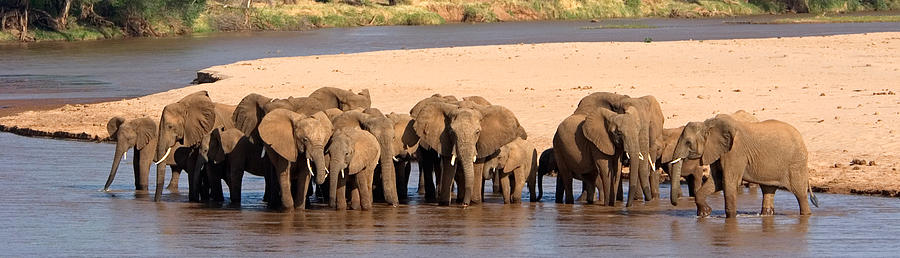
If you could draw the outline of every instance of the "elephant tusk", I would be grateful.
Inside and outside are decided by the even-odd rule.
[[[675,164],[681,161],[682,159],[683,158],[678,158],[670,162],[670,164]]]
[[[473,162],[474,164],[477,160],[477,156],[473,156]]]
[[[628,158],[630,161],[630,155],[626,152],[625,155],[627,160]]]
[[[123,153],[123,160],[127,160],[127,151]]]
[[[315,177],[314,173],[310,170],[309,173],[311,177]]]
[[[347,168],[341,170],[341,176],[340,174],[341,178],[343,178],[345,177],[345,172],[344,172],[346,169]]]
[[[166,159],[170,154],[172,149],[170,146],[167,150],[167,151],[163,157],[159,160],[154,163],[157,165],[158,165],[166,160]]]
[[[324,169],[326,173],[326,177],[329,173],[330,175],[330,172],[328,168],[326,166]]]
[[[392,158],[394,162],[399,162],[399,159],[395,156],[396,157],[392,157]]]
[[[264,147],[261,152],[260,158],[263,158],[264,157],[266,153],[266,149]]]
[[[639,153],[639,158],[638,156],[639,160],[644,160],[644,157],[642,153]]]
[[[306,165],[307,163],[308,170],[312,176],[312,172],[313,170],[311,166],[310,160],[307,157],[306,161]]]
[[[650,161],[649,159],[648,162],[651,168],[651,171],[655,171],[656,169],[654,163],[655,162]]]
[[[451,166],[455,166],[456,155],[454,153],[451,157],[450,164]]]

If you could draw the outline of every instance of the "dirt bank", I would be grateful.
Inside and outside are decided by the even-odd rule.
[[[842,193],[866,193],[895,196],[900,188],[900,172],[896,171],[900,158],[900,141],[895,130],[900,130],[900,79],[900,33],[872,33],[866,34],[819,37],[637,43],[577,43],[531,44],[386,51],[353,54],[249,60],[210,68],[205,70],[225,79],[133,99],[85,105],[69,105],[45,111],[31,111],[0,118],[6,130],[16,127],[46,132],[67,132],[59,135],[82,135],[106,138],[105,123],[111,116],[119,115],[131,118],[142,116],[158,117],[162,106],[196,90],[208,90],[215,101],[235,104],[246,94],[254,92],[273,97],[303,96],[322,86],[371,90],[374,106],[388,112],[406,112],[417,101],[434,93],[452,94],[457,96],[480,95],[515,112],[538,147],[548,147],[558,122],[570,113],[580,98],[592,92],[609,91],[638,96],[651,94],[660,99],[667,127],[680,126],[689,121],[703,120],[717,113],[745,109],[764,119],[778,119],[792,124],[803,133],[809,150],[813,185],[823,191]],[[849,165],[852,159],[866,159],[867,165]]]

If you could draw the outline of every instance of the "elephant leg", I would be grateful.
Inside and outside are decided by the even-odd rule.
[[[588,204],[594,204],[596,195],[596,191],[597,187],[595,183],[596,183],[597,177],[598,176],[596,172],[592,172],[586,174],[582,176],[583,180],[582,181],[584,192],[581,196],[586,196],[585,202]]]
[[[492,177],[492,193],[497,194],[497,193],[501,193],[500,180],[499,182],[500,177],[499,173],[494,173]]]
[[[422,195],[426,194],[425,187],[425,176],[423,172],[422,171],[422,166],[421,162],[417,162],[419,169],[419,177],[417,189],[417,194]]]
[[[523,189],[525,185],[525,183],[528,178],[527,173],[524,167],[518,167],[512,174],[514,183],[512,187],[511,198],[511,203],[521,203]]]
[[[610,169],[610,160],[602,159],[598,159],[595,163],[596,168],[598,172],[597,180],[595,184],[599,191],[599,196],[598,200],[601,205],[608,205],[609,201],[609,197],[615,195],[610,195]]]
[[[500,182],[500,186],[502,193],[502,197],[505,205],[511,203],[510,188],[510,174],[505,174],[507,175],[503,175],[499,178]],[[500,173],[500,170],[495,173]]]
[[[710,169],[711,177],[704,181],[700,187],[698,191],[695,192],[695,203],[697,207],[697,215],[700,217],[706,217],[710,215],[711,211],[711,207],[707,204],[706,197],[716,192],[717,190],[716,184],[716,180],[721,180],[721,175],[722,171],[718,162],[717,162],[710,165]]]
[[[241,202],[242,184],[243,170],[238,168],[231,167],[230,175],[227,180],[230,194],[230,205],[233,207],[241,207]]]
[[[801,215],[811,215],[811,212],[808,200],[807,202],[808,193],[811,194],[811,189],[809,185],[808,170],[804,161],[804,164],[797,166],[792,166],[788,172],[789,173],[789,189],[795,196],[799,205]],[[818,203],[817,198],[812,194],[812,200],[814,203]]]
[[[473,163],[474,171],[473,184],[472,188],[474,192],[471,195],[471,205],[477,204],[482,202],[484,190],[483,186],[484,182],[483,176],[484,170],[483,172],[484,163]]]
[[[435,174],[436,176],[435,166],[437,161],[430,151],[419,150],[418,153],[419,157],[418,164],[420,175],[420,180],[424,188],[425,201],[429,203],[437,202],[436,195],[437,190],[435,186]],[[420,187],[421,191],[423,188]],[[442,178],[437,178],[440,180]]]
[[[360,206],[361,210],[366,211],[371,209],[373,204],[373,200],[372,189],[374,178],[374,171],[364,171],[357,174],[357,185],[358,193],[360,201]]]
[[[455,168],[454,180],[456,187],[456,204],[462,204],[466,194],[467,194],[466,187],[466,183],[463,170],[462,172],[462,166],[457,165]]]
[[[152,154],[148,152],[140,151],[136,149],[134,150],[133,165],[134,163],[135,184],[136,190],[143,191],[147,191],[149,188],[149,170]],[[144,148],[147,149],[152,149],[150,148]]]
[[[650,201],[653,197],[651,189],[650,178],[650,172],[649,162],[645,161],[641,161],[639,164],[639,168],[638,173],[640,181],[640,184],[644,201]],[[649,158],[650,157],[644,157]],[[647,153],[649,152],[644,152]],[[648,155],[650,154],[645,154]]]
[[[562,177],[558,175],[556,178],[555,191],[555,202],[558,203],[563,203],[564,199],[564,192],[565,192],[562,180]]]
[[[352,176],[348,175],[346,184],[350,191],[350,209],[355,210],[360,210],[361,206],[360,190],[359,185],[363,184],[364,180],[359,173]]]
[[[768,186],[762,185],[761,188],[763,195],[762,207],[760,213],[763,216],[767,216],[774,215],[774,195],[777,189],[777,187],[772,186]]]
[[[222,188],[221,179],[218,175],[225,173],[217,172],[222,169],[220,165],[216,165],[209,163],[206,170],[207,181],[209,182],[210,192],[210,201],[217,202],[224,201],[224,196]]]
[[[615,202],[623,200],[624,194],[622,188],[621,176],[622,172],[622,165],[619,158],[615,158],[608,161],[609,175],[608,188],[609,194],[607,206],[615,206]]]
[[[177,192],[178,190],[179,178],[180,180],[181,171],[172,170],[170,180],[166,188],[171,192]]]
[[[285,210],[290,211],[293,209],[294,205],[293,196],[292,197],[290,175],[291,177],[291,166],[290,162],[280,157],[276,157],[273,159],[277,159],[275,166],[275,173],[278,179],[281,197],[281,205]]]
[[[397,192],[400,203],[406,203],[408,200],[408,185],[411,167],[410,162],[406,161],[401,161],[399,162],[395,162],[395,173],[397,178],[396,185]]]
[[[743,162],[731,160],[724,161],[720,159],[720,165],[722,166],[723,184],[725,199],[725,204],[726,218],[735,218],[737,214],[737,206],[736,201],[737,189],[736,185],[740,185],[744,170],[746,162]]]
[[[650,187],[652,199],[659,199],[660,194],[659,192],[660,176],[659,169],[653,169],[651,166],[650,173],[650,177],[649,179],[650,183]]]
[[[633,204],[633,200],[641,198],[638,196],[641,195],[639,174],[639,166],[635,164],[637,162],[632,161],[629,168],[629,194],[626,203],[626,207],[631,207]]]
[[[298,196],[294,205],[295,208],[303,209],[307,208],[307,202],[308,200],[307,195],[309,192],[309,187],[311,180],[310,174],[307,172],[305,173],[301,172],[296,175],[297,179],[296,181],[297,187],[299,191]]]
[[[202,194],[200,192],[200,188],[202,187],[201,178],[201,172],[197,170],[188,173],[189,179],[189,201],[194,202],[200,202]]]
[[[439,205],[444,206],[449,206],[451,199],[452,186],[454,177],[456,173],[456,169],[450,165],[448,159],[441,159],[440,163],[442,168],[439,193],[440,197],[438,200]]]
[[[566,172],[566,175],[562,178],[565,198],[564,202],[567,204],[574,204],[575,199],[574,201],[573,186],[573,179],[571,174],[570,173],[572,172]]]

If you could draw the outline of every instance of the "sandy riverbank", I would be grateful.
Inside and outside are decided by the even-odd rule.
[[[208,90],[214,101],[233,104],[249,93],[254,92],[273,97],[303,96],[324,85],[358,90],[368,87],[373,97],[373,105],[387,112],[407,112],[417,101],[434,93],[451,94],[459,96],[480,95],[515,112],[537,146],[547,148],[558,123],[571,112],[579,99],[592,92],[609,91],[638,96],[652,94],[660,100],[666,119],[666,127],[677,127],[689,121],[706,119],[716,113],[742,109],[753,112],[761,119],[778,119],[793,124],[804,135],[809,151],[813,185],[823,191],[842,193],[858,192],[897,196],[900,189],[900,136],[900,98],[893,93],[900,91],[900,33],[872,33],[866,34],[819,37],[638,43],[575,43],[529,44],[387,51],[352,54],[248,60],[204,70],[224,78],[214,83],[196,85],[133,99],[85,105],[71,105],[44,111],[30,111],[0,118],[0,125],[46,132],[63,132],[101,138],[106,137],[105,124],[110,117],[119,115],[131,118],[142,116],[158,117],[163,106],[197,90]],[[849,166],[853,158],[876,161],[874,166]]]

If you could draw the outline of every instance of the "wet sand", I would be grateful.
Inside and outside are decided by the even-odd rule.
[[[250,60],[210,68],[205,71],[227,78],[214,83],[191,86],[133,99],[85,105],[67,105],[57,109],[22,113],[0,118],[0,125],[51,132],[60,131],[105,137],[105,122],[115,114],[131,118],[142,116],[157,118],[163,106],[197,90],[208,90],[214,101],[234,104],[247,94],[254,92],[273,97],[304,96],[319,87],[330,86],[359,90],[367,87],[372,93],[373,105],[387,112],[405,112],[419,100],[434,93],[450,94],[459,96],[480,95],[515,112],[537,146],[548,147],[555,128],[573,109],[579,99],[592,92],[609,91],[638,96],[651,94],[658,98],[666,118],[666,127],[674,127],[743,108],[761,119],[778,119],[794,125],[804,135],[809,151],[812,183],[818,190],[837,193],[853,192],[896,195],[900,189],[899,155],[900,147],[895,129],[900,131],[900,100],[895,93],[900,86],[900,33],[890,32],[817,37],[659,42],[648,43],[624,42],[524,44],[367,52],[363,53]],[[848,166],[853,158],[875,160],[875,166]]]

